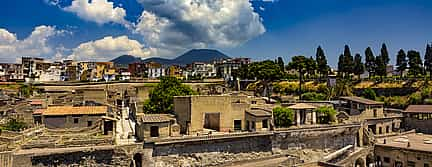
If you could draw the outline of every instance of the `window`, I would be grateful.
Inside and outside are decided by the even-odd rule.
[[[377,117],[377,109],[373,109],[373,113],[374,117]]]
[[[92,121],[87,121],[87,125],[88,127],[92,126]]]
[[[430,167],[430,166],[427,162],[426,164],[425,162],[424,167]]]
[[[390,158],[388,157],[384,157],[384,162],[386,163],[390,163]]]
[[[237,131],[241,131],[242,130],[242,126],[241,126],[242,124],[241,120],[234,120],[234,130]]]
[[[153,137],[159,137],[159,127],[157,126],[151,126],[150,131],[150,136]]]
[[[386,133],[390,133],[390,127],[388,126],[386,126]]]
[[[257,104],[257,101],[253,101],[250,103],[254,104]]]
[[[264,120],[262,120],[262,128],[268,128],[268,120],[266,119]]]
[[[382,127],[379,127],[379,133],[377,134],[382,134]]]
[[[73,120],[74,124],[78,124],[79,122],[79,118],[73,118]]]

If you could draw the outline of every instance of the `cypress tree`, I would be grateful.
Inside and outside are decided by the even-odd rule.
[[[400,74],[401,79],[403,76],[403,70],[404,72],[407,68],[407,60],[405,51],[402,49],[400,49],[397,55],[397,60],[396,64],[398,67],[397,66],[397,70]]]
[[[422,61],[420,55],[420,53],[416,51],[412,50],[409,50],[407,54],[408,59],[409,71],[410,74],[416,77],[417,76],[422,73]]]
[[[341,54],[338,59],[338,75],[342,77],[343,77],[344,71],[344,67],[345,69],[344,65],[344,61],[343,57],[344,58],[343,54]]]
[[[382,45],[381,51],[381,55],[383,62],[385,65],[386,66],[388,65],[390,60],[386,45],[384,42]]]
[[[364,70],[364,65],[362,61],[362,58],[360,54],[356,54],[354,58],[354,74],[358,76],[358,79],[360,79],[360,75],[363,74]]]
[[[343,68],[344,66],[343,70],[346,74],[346,76],[349,76],[353,71],[353,67],[354,63],[353,62],[353,58],[351,54],[350,49],[348,45],[345,45],[343,57],[343,65],[344,63]]]
[[[376,66],[375,62],[375,58],[373,54],[372,50],[369,46],[367,49],[366,47],[365,54],[365,63],[366,69],[369,73],[369,77],[374,75],[375,71],[375,66]]]
[[[425,58],[424,56],[425,62],[424,61],[425,70],[430,73],[429,74],[430,79],[432,79],[432,48],[428,43],[426,47]]]
[[[327,76],[328,72],[329,71],[326,57],[324,52],[322,48],[321,47],[320,45],[317,49],[315,60],[316,58],[316,60],[318,71],[320,75],[320,77],[325,76]]]

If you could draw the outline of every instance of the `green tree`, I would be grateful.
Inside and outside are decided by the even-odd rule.
[[[277,107],[273,109],[273,114],[274,122],[276,127],[288,127],[292,125],[294,118],[294,113],[292,109],[285,108],[283,107]]]
[[[386,45],[387,44],[383,43],[381,49],[381,53],[380,55],[382,59],[385,66],[386,66],[388,65],[390,60]]]
[[[337,121],[336,120],[337,111],[332,107],[324,106],[317,108],[314,110],[317,114],[318,115],[317,118],[318,123],[327,124],[333,122]]]
[[[349,77],[349,76],[353,71],[354,64],[353,57],[351,54],[351,53],[350,49],[348,45],[345,45],[343,57],[343,70],[345,74],[345,77]]]
[[[398,67],[397,66],[397,70],[400,74],[401,79],[403,77],[403,73],[407,68],[407,60],[406,56],[407,58],[405,51],[402,49],[400,49],[397,55],[397,60],[396,64]]]
[[[424,62],[425,70],[430,73],[429,74],[430,79],[432,79],[432,48],[428,43],[427,45],[425,55],[424,59],[426,60]]]
[[[324,76],[326,77],[328,75],[329,69],[328,63],[324,52],[320,45],[318,46],[315,59],[317,64],[318,73],[320,74],[320,78]]]
[[[276,63],[272,61],[268,60],[264,61],[251,63],[247,68],[248,68],[248,73],[243,75],[248,79],[258,79],[263,86],[263,90],[262,94],[266,97],[270,97],[271,93],[271,83],[275,81],[280,80],[284,75],[283,69],[281,69],[279,65]]]
[[[173,111],[173,102],[174,96],[183,96],[197,94],[188,86],[184,85],[177,79],[173,77],[165,77],[161,78],[160,82],[154,89],[150,91],[149,96],[150,97],[146,102],[145,100],[144,108],[144,112],[147,113],[172,113]]]
[[[278,57],[277,60],[277,64],[279,65],[280,69],[282,69],[283,70],[285,66],[285,64],[282,57]]]
[[[28,98],[33,95],[33,86],[31,85],[23,84],[25,85],[21,85],[19,88],[20,96],[23,97],[24,97]]]
[[[363,91],[361,96],[367,99],[374,100],[376,100],[377,96],[374,90],[370,88],[368,88]]]
[[[297,71],[299,75],[299,95],[303,94],[302,93],[303,77],[305,72],[307,72],[308,68],[309,67],[307,67],[310,60],[307,58],[303,56],[293,56],[291,62],[288,64],[287,68],[289,69],[293,69],[297,70]]]
[[[343,77],[344,69],[345,68],[344,65],[345,67],[344,63],[344,59],[343,61],[344,57],[343,54],[340,54],[339,58],[338,56],[338,67],[337,65],[338,71],[338,76]]]
[[[377,56],[375,59],[375,65],[376,63],[375,70],[375,74],[379,75],[381,79],[382,80],[385,75],[386,77],[386,65],[384,61],[384,58],[381,56]]]
[[[307,59],[306,65],[306,69],[308,76],[308,78],[312,78],[309,76],[314,76],[317,69],[317,64],[315,60],[311,57]]]
[[[414,75],[412,76],[417,76],[422,73],[422,61],[420,55],[420,53],[416,51],[412,50],[411,50],[407,53],[409,69],[409,74]]]
[[[365,54],[365,62],[366,70],[368,71],[369,75],[369,77],[374,75],[375,71],[375,65],[376,67],[375,60],[375,56],[374,56],[371,48],[369,46],[367,49],[366,47]]]
[[[364,73],[364,69],[365,69],[364,65],[362,61],[362,58],[360,54],[356,54],[354,60],[354,64],[353,73],[358,76],[358,79],[360,79],[360,75]]]

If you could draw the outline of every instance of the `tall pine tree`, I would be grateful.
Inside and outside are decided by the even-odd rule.
[[[415,77],[422,73],[422,59],[421,61],[420,53],[416,51],[412,50],[411,50],[407,53],[409,69],[409,74],[413,75]]]
[[[400,49],[397,55],[397,59],[396,64],[398,67],[397,66],[397,70],[400,74],[401,79],[403,77],[403,73],[407,68],[407,60],[405,51],[402,49]]]
[[[315,59],[316,59],[318,73],[320,74],[320,79],[323,76],[327,76],[329,71],[329,67],[328,66],[326,57],[324,52],[320,45],[317,49],[316,55]]]
[[[276,62],[279,66],[281,70],[284,70],[285,69],[285,65],[283,60],[282,57],[278,57],[277,60],[277,62]]]
[[[373,54],[372,50],[369,46],[367,49],[366,47],[365,54],[365,62],[366,70],[368,71],[369,75],[369,77],[374,75],[375,71],[375,66],[376,66],[375,62],[375,58]]]
[[[426,60],[424,62],[425,70],[430,73],[429,74],[430,79],[432,79],[432,48],[428,43],[427,45],[425,55],[424,59]]]
[[[356,54],[354,58],[354,68],[353,73],[358,76],[358,79],[360,79],[360,75],[364,73],[364,65],[362,61],[362,58],[360,54]]]
[[[383,61],[386,67],[388,65],[390,60],[386,45],[384,42],[382,45],[381,52],[381,56]]]
[[[377,75],[381,76],[381,79],[387,75],[387,73],[386,68],[390,60],[389,57],[386,45],[383,42],[380,55],[375,58],[375,65],[376,71],[375,69]]]

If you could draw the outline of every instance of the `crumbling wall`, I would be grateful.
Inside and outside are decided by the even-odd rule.
[[[163,156],[175,154],[181,155],[194,153],[217,152],[241,153],[244,152],[260,152],[271,151],[271,135],[264,136],[259,136],[239,137],[235,137],[215,140],[211,140],[189,141],[172,143],[164,144],[158,144],[154,145],[153,156]]]
[[[333,126],[321,128],[309,128],[288,130],[275,132],[272,140],[272,144],[273,150],[302,149],[332,149],[336,150],[344,147],[348,145],[355,145],[357,135],[360,125],[353,125],[351,126]]]

